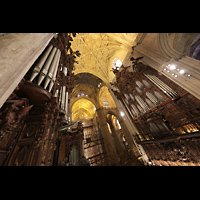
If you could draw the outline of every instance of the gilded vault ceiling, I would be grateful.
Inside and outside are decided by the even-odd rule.
[[[95,108],[94,104],[90,101],[86,99],[82,98],[83,99],[80,99],[74,103],[71,110],[72,114],[72,120],[73,122],[76,121],[85,119],[88,120],[93,118],[95,113]]]
[[[92,105],[85,100],[88,100],[94,104],[97,108],[102,106],[102,99],[106,97],[111,105],[115,106],[111,96],[106,93],[109,93],[107,89],[102,90],[99,97],[99,92],[103,86],[109,86],[109,83],[114,79],[114,74],[109,70],[111,70],[116,59],[118,59],[122,62],[131,51],[133,46],[137,43],[139,39],[141,34],[135,33],[78,33],[73,40],[72,45],[72,49],[81,53],[80,57],[77,57],[78,64],[75,63],[75,68],[74,73],[78,79],[74,83],[74,88],[71,95],[71,99],[72,115],[74,120],[80,118],[85,118],[89,119],[93,115],[90,110]],[[84,95],[80,96],[82,92]],[[102,84],[99,86],[100,82]],[[99,98],[101,99],[99,102]]]
[[[81,54],[81,56],[77,58],[78,64],[74,64],[76,68],[74,72],[75,74],[82,73],[89,73],[93,74],[103,80],[107,85],[113,79],[113,75],[110,71],[112,68],[112,62],[114,58],[119,58],[122,62],[128,53],[132,51],[132,46],[136,45],[136,42],[138,38],[138,33],[79,33],[74,39],[72,43],[72,48],[74,51],[79,50]]]
[[[82,97],[87,97],[87,99],[90,99],[96,106],[97,104],[97,99],[99,88],[98,86],[100,83],[103,84],[101,79],[89,73],[82,73],[75,75],[76,79],[73,84],[74,88],[71,94],[71,104],[72,106],[74,102]]]

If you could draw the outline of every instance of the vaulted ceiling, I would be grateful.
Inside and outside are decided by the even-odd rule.
[[[89,73],[82,73],[75,75],[76,79],[73,84],[74,86],[74,88],[71,94],[71,106],[77,100],[83,97],[87,97],[87,99],[90,99],[97,107],[98,95],[97,96],[99,89],[98,85],[103,82],[102,81],[101,79]],[[81,96],[81,94],[84,94],[84,96]]]
[[[79,33],[74,39],[72,43],[72,48],[74,51],[79,50],[81,55],[78,59],[77,57],[78,64],[75,64],[75,68],[74,74],[83,73],[90,73],[102,79],[105,83],[109,83],[114,77],[112,72],[109,71],[112,69],[112,62],[115,57],[119,59],[123,62],[124,59],[128,53],[132,51],[132,46],[136,45],[136,39],[138,35],[137,33]]]
[[[127,55],[132,51],[132,47],[136,45],[141,35],[137,33],[78,33],[74,39],[71,46],[74,52],[78,50],[81,54],[80,57],[77,57],[78,64],[75,63],[75,68],[74,73],[78,79],[74,81],[74,88],[71,94],[71,105],[73,108],[72,112],[74,120],[81,116],[90,117],[89,112],[91,108],[88,102],[84,100],[80,101],[81,97],[90,100],[97,108],[102,105],[97,105],[99,94],[100,89],[98,85],[101,83],[101,87],[105,86],[109,86],[109,83],[114,79],[114,74],[110,71],[115,64],[117,58],[122,62],[123,62]],[[84,96],[79,96],[83,92]],[[80,107],[81,103],[85,104]],[[79,108],[79,111],[75,110]],[[84,95],[89,95],[87,97]]]
[[[80,99],[74,103],[71,110],[72,114],[72,121],[76,121],[85,119],[88,120],[93,118],[95,113],[95,108],[94,104],[90,101],[86,99],[82,98],[83,99]]]

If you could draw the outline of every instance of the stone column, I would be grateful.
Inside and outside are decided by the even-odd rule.
[[[162,74],[193,95],[200,100],[200,61],[185,55],[184,53],[180,53],[174,50],[170,45],[168,40],[167,33],[147,33],[139,43],[134,49],[132,56],[136,57],[145,56],[142,60],[143,63],[150,66],[155,69]],[[179,71],[175,70],[170,70],[170,72],[166,72],[169,71],[163,69],[169,64],[174,64]],[[179,73],[181,69],[185,71],[186,75]],[[132,63],[127,60],[126,65]],[[188,73],[192,76],[187,77]],[[171,74],[178,74],[176,76]]]
[[[40,55],[48,44],[54,35],[53,33],[9,33],[0,37],[0,108],[19,83],[35,61]]]
[[[119,160],[115,148],[112,137],[109,132],[106,120],[106,116],[103,109],[96,109],[99,121],[99,123],[103,139],[104,139],[104,144],[106,151],[106,158],[105,158],[107,166],[108,165],[119,165]]]
[[[127,142],[128,142],[129,146],[129,147],[132,151],[133,155],[135,158],[141,156],[144,162],[148,162],[148,158],[144,150],[141,145],[137,144],[133,137],[138,131],[134,125],[122,103],[121,103],[113,93],[110,89],[110,92],[116,105],[118,109],[117,110],[117,117],[121,126]],[[125,113],[124,114],[123,118],[120,113],[121,112]]]
[[[120,142],[119,138],[116,131],[115,130],[114,125],[113,127],[111,120],[110,123],[110,127],[114,141],[114,144],[116,151],[117,152],[119,157],[120,157],[120,161],[122,161],[124,156],[125,151],[124,150],[121,143]]]

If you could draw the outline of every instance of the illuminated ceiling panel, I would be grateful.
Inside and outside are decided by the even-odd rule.
[[[83,98],[78,100],[73,104],[71,111],[72,113],[72,120],[73,122],[79,120],[88,120],[93,118],[95,113],[95,108],[94,104],[90,101],[86,99]]]
[[[117,58],[123,62],[127,54],[132,51],[132,46],[136,45],[136,39],[138,35],[137,33],[79,33],[74,39],[72,43],[72,48],[74,51],[79,50],[82,55],[76,59],[79,64],[75,64],[75,74],[82,73],[90,73],[100,78],[107,84],[113,79],[113,75],[110,71],[112,67],[112,59]]]

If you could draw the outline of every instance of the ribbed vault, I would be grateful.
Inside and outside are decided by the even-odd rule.
[[[71,105],[78,99],[83,98],[81,97],[87,98],[87,99],[92,101],[95,105],[96,106],[97,106],[98,96],[99,87],[98,86],[99,84],[103,85],[104,84],[103,81],[99,78],[89,73],[82,73],[75,75],[76,79],[73,84],[74,89],[73,90],[71,94]]]
[[[95,108],[94,104],[90,101],[84,98],[82,98],[80,99],[73,104],[72,108],[71,112],[72,110],[72,120],[73,122],[79,120],[88,120],[93,118],[95,113]]]
[[[94,105],[97,109],[104,106],[108,105],[111,107],[116,107],[116,106],[108,90],[109,84],[113,79],[114,75],[111,71],[114,62],[115,62],[119,59],[122,63],[127,55],[132,51],[132,47],[136,45],[141,35],[137,33],[79,33],[74,39],[72,43],[72,47],[73,51],[77,51],[77,50],[81,53],[80,57],[77,57],[76,60],[74,73],[77,79],[74,82],[73,86],[74,88],[71,94],[72,118],[73,121],[84,118],[89,119],[93,116],[94,112]]]
[[[138,35],[137,33],[79,33],[74,39],[72,43],[72,47],[74,51],[79,50],[81,55],[78,59],[77,57],[78,64],[75,64],[76,69],[74,70],[75,74],[82,73],[89,73],[93,74],[103,80],[107,85],[113,79],[113,75],[110,71],[112,67],[112,62],[115,57],[123,61],[127,54],[131,52],[132,48],[136,43],[136,39]]]

